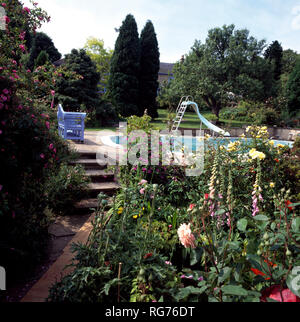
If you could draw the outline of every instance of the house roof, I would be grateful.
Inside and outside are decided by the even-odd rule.
[[[173,73],[173,68],[175,64],[170,63],[166,63],[162,62],[160,64],[160,68],[159,75],[172,75]],[[60,66],[65,63],[65,59],[64,58],[54,62],[53,64],[56,66]]]
[[[160,69],[159,74],[162,75],[166,75],[173,74],[173,68],[175,64],[167,63],[162,63],[164,62],[160,63]]]

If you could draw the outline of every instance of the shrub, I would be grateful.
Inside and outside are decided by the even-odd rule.
[[[69,166],[63,163],[55,176],[51,176],[47,182],[46,189],[49,208],[53,210],[55,214],[71,214],[74,210],[74,205],[76,201],[79,201],[85,197],[87,193],[87,185],[89,181],[87,177],[85,177],[85,173],[84,169],[80,166]]]
[[[275,125],[279,124],[280,120],[280,112],[271,105],[269,100],[265,103],[258,103],[247,101],[241,101],[236,108],[227,108],[222,110],[220,114],[220,118],[239,121],[243,121],[249,123],[260,125]]]

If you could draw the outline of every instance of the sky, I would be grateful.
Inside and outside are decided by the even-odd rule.
[[[158,38],[161,62],[174,63],[180,59],[182,55],[188,54],[196,39],[204,42],[210,29],[224,25],[234,24],[237,29],[248,29],[251,35],[259,40],[265,39],[268,45],[275,40],[279,41],[284,49],[292,49],[300,53],[300,0],[85,0],[37,0],[39,6],[51,16],[51,22],[44,24],[40,30],[48,34],[52,39],[58,50],[64,55],[68,53],[74,48],[83,48],[88,37],[95,37],[103,40],[105,48],[114,49],[115,44],[118,34],[114,29],[120,27],[127,14],[132,14],[135,18],[140,34],[148,19],[152,21]],[[30,2],[26,0],[21,1],[30,8]]]

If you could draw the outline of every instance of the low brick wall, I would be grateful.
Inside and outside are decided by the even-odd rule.
[[[279,140],[290,141],[295,141],[298,135],[299,137],[300,135],[300,129],[283,128],[271,127],[273,128],[268,128],[269,136],[270,138]],[[247,126],[242,128],[224,128],[224,130],[228,131],[231,135],[231,137],[238,137],[244,134],[247,136],[246,130]],[[196,129],[185,128],[181,128],[179,129],[183,134],[183,131],[188,130],[192,131],[194,137],[195,136],[196,136],[197,131],[200,131]],[[212,131],[208,129],[204,129],[206,130],[202,130],[202,135],[208,134],[212,135]]]

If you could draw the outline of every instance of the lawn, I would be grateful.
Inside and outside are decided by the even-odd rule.
[[[180,126],[182,128],[196,129],[200,129],[200,120],[195,112],[186,112]],[[167,129],[167,115],[168,111],[164,109],[158,109],[159,117],[150,123],[160,130]],[[238,121],[228,120],[220,118],[220,122],[224,123],[224,128],[239,127],[240,129],[243,125],[249,125],[242,121]],[[92,128],[88,127],[84,130],[89,131],[100,131],[104,130],[117,131],[116,127],[107,127],[99,128],[101,127]],[[202,111],[201,113],[207,120],[212,121],[216,121],[216,116],[212,113],[208,111]],[[201,128],[205,129],[207,128],[204,124]],[[174,116],[175,118],[175,113]]]
[[[196,113],[194,112],[186,112],[183,119],[180,127],[182,128],[186,128],[199,129],[200,127],[200,121]],[[160,109],[158,110],[159,114],[159,117],[154,121],[152,123],[156,128],[157,126],[160,130],[162,129],[166,129],[167,125],[167,110]],[[226,120],[221,118],[220,117],[220,122],[224,123],[225,127],[241,127],[247,123],[240,121]],[[208,111],[204,111],[200,113],[209,121],[214,121],[218,118],[212,113]],[[205,127],[207,126],[203,125],[203,129],[207,128]]]

